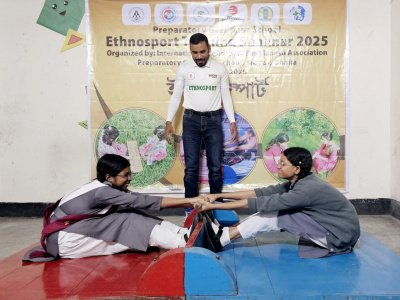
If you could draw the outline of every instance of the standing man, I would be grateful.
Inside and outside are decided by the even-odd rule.
[[[212,194],[221,192],[223,184],[223,177],[221,167],[224,140],[223,136],[221,115],[222,111],[222,104],[230,123],[231,140],[237,140],[237,129],[234,116],[234,111],[230,94],[228,72],[224,65],[210,58],[210,46],[207,38],[204,34],[196,33],[190,37],[190,51],[193,60],[187,60],[180,65],[177,70],[174,89],[169,106],[165,134],[166,139],[170,143],[170,136],[173,132],[172,121],[180,105],[182,94],[184,95],[184,100],[182,105],[185,109],[183,117],[183,131],[182,138],[184,150],[185,168],[184,184],[185,188],[185,197],[190,198],[199,195],[199,159],[201,144],[204,143],[206,151],[210,192]]]

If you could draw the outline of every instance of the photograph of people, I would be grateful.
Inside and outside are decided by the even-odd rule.
[[[127,146],[124,144],[116,142],[119,136],[119,130],[114,126],[108,125],[110,124],[106,124],[103,128],[102,130],[101,137],[98,142],[98,158],[100,158],[106,154],[115,154],[123,156],[127,156]]]
[[[167,143],[165,139],[165,128],[161,125],[154,129],[152,136],[148,137],[146,142],[139,147],[139,151],[140,155],[147,165],[151,165],[155,162],[163,160],[167,157]]]
[[[116,154],[127,158],[130,162],[132,172],[136,175],[132,177],[130,184],[130,188],[135,189],[141,189],[157,183],[167,175],[173,165],[176,156],[175,143],[169,144],[165,139],[165,120],[156,113],[148,109],[136,108],[128,108],[117,112],[107,120],[106,125],[102,125],[97,132],[95,146],[98,159],[105,154]]]
[[[252,128],[249,127],[244,130],[244,134],[238,138],[237,142],[233,143],[229,140],[224,143],[224,163],[228,165],[232,165],[245,159],[253,159],[256,157],[258,148],[258,142],[255,134]]]
[[[172,249],[185,246],[188,236],[188,229],[176,225],[168,221],[146,214],[143,210],[159,210],[171,207],[193,207],[196,198],[174,198],[142,194],[128,191],[128,187],[132,178],[129,160],[121,156],[113,154],[106,154],[98,160],[96,168],[97,176],[94,180],[81,186],[64,196],[50,216],[51,223],[66,217],[74,218],[66,228],[58,228],[53,232],[49,232],[45,239],[45,243],[49,257],[74,258],[114,254],[128,250],[145,251],[151,246],[159,247],[165,249]],[[29,253],[25,256],[34,260],[34,252]]]
[[[281,132],[271,140],[270,141],[267,145],[264,154],[264,163],[266,167],[270,173],[277,173],[278,171],[278,162],[280,161],[283,151],[287,148],[289,140],[289,136],[285,133]]]
[[[349,200],[337,189],[311,172],[312,166],[312,155],[307,149],[299,147],[293,147],[285,149],[278,164],[278,176],[286,181],[280,184],[244,191],[223,193],[212,195],[202,195],[195,205],[201,205],[201,210],[247,208],[254,214],[242,221],[236,226],[219,228],[213,223],[214,230],[220,238],[213,243],[219,248],[226,246],[233,240],[239,238],[248,239],[261,232],[286,231],[299,236],[299,256],[303,258],[317,258],[339,254],[350,253],[360,237],[360,223],[355,208]],[[232,201],[220,203],[214,201],[220,198],[232,199]]]
[[[334,169],[337,163],[340,148],[336,144],[333,139],[333,134],[330,132],[323,132],[321,135],[322,144],[312,155],[314,167],[316,174],[319,174],[325,177],[327,177],[330,171]]]

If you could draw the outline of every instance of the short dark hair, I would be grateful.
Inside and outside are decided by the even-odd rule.
[[[251,127],[247,127],[245,130],[245,132],[251,133],[250,134],[251,136],[255,136],[255,132],[254,131]]]
[[[161,140],[165,139],[165,127],[162,125],[160,125],[154,129],[153,134],[157,136],[160,141],[163,141]]]
[[[205,42],[208,47],[209,45],[209,44],[207,36],[201,33],[194,33],[190,38],[190,44],[192,44],[196,45],[202,42]]]
[[[332,132],[328,132],[326,131],[321,134],[321,138],[325,138],[330,141],[333,139],[333,135]]]
[[[96,168],[97,174],[97,179],[101,182],[103,182],[107,179],[105,178],[107,174],[114,176],[118,175],[122,170],[129,166],[130,166],[130,161],[125,158],[121,156],[114,154],[106,154],[100,158],[97,164]]]
[[[265,150],[267,150],[269,149],[275,144],[288,142],[289,141],[289,137],[287,133],[282,132],[280,133],[272,139],[270,141],[267,145]]]
[[[119,136],[119,130],[114,126],[107,124],[106,124],[103,129],[103,135],[105,136],[114,137],[114,138]]]
[[[283,153],[292,165],[300,167],[299,179],[304,177],[310,174],[313,163],[312,156],[310,152],[306,149],[301,147],[290,147],[283,151]]]

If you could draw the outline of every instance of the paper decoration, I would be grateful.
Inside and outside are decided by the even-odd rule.
[[[69,29],[78,30],[80,24],[84,14],[85,10],[85,4],[84,0],[46,0],[36,24],[39,24],[63,35],[67,35]]]
[[[88,121],[86,120],[82,120],[84,121],[81,121],[77,124],[80,126],[84,128],[84,129],[88,129]]]
[[[64,43],[61,49],[61,52],[63,52],[70,49],[82,44],[85,42],[85,36],[71,29],[69,29],[65,39],[64,42]]]

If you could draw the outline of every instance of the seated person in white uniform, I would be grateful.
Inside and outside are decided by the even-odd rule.
[[[141,209],[156,210],[172,207],[193,207],[196,198],[173,198],[141,194],[128,191],[128,187],[132,176],[129,162],[126,158],[113,154],[107,154],[100,158],[97,164],[97,179],[77,188],[63,197],[51,216],[51,222],[67,216],[88,216],[61,230],[55,232],[47,236],[46,243],[47,253],[54,257],[73,258],[101,255],[107,255],[129,250],[146,251],[149,246],[154,246],[166,249],[184,247],[188,238],[188,229],[180,227],[172,223],[147,214]]]

